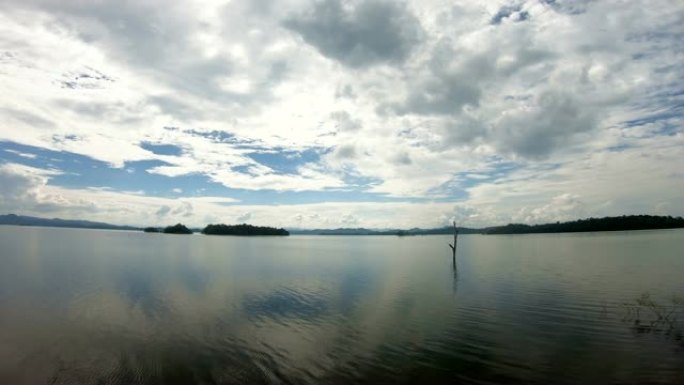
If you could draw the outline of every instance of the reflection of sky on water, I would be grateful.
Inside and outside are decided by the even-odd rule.
[[[649,259],[660,258],[661,264],[645,264],[627,248],[621,251],[601,249],[603,264],[591,250],[599,238],[552,238],[462,237],[459,241],[458,270],[453,272],[450,253],[442,237],[304,237],[250,239],[195,236],[184,237],[80,230],[7,228],[0,231],[5,250],[0,278],[0,383],[37,383],[55,372],[64,384],[97,374],[104,383],[131,383],[130,378],[154,383],[335,382],[444,382],[479,379],[497,382],[543,382],[563,370],[571,371],[569,377],[605,381],[624,373],[649,373],[645,358],[671,352],[671,346],[660,339],[642,339],[636,346],[631,333],[614,318],[601,317],[602,305],[633,297],[646,290],[668,293],[684,289],[676,272],[684,263],[666,249],[650,251]],[[653,233],[651,242],[681,244],[681,238]],[[610,237],[602,240],[612,247],[631,243]],[[640,268],[638,280],[628,275],[634,265]],[[667,368],[677,358],[667,358],[660,364]],[[603,370],[608,363],[614,365],[614,371]]]
[[[288,289],[281,289],[263,296],[246,295],[243,303],[243,307],[246,315],[249,319],[258,319],[264,317],[269,317],[274,319],[297,318],[304,320],[310,320],[318,318],[325,314],[328,310],[329,305],[324,296],[310,293],[303,293]]]

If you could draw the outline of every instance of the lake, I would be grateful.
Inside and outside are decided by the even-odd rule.
[[[452,270],[450,236],[292,236],[283,238],[148,234],[134,232],[0,226],[0,384],[379,384],[424,383],[523,384],[648,383],[681,384],[684,380],[684,230],[569,234],[501,235],[460,235],[456,271]]]

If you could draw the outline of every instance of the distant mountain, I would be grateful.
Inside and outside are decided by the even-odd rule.
[[[496,226],[478,229],[458,227],[459,234],[515,234],[538,233],[584,232],[659,229],[684,228],[684,219],[680,217],[643,215],[581,219],[581,220],[534,225],[518,224],[510,224],[502,226]],[[300,229],[290,229],[291,234],[307,235],[394,235],[401,236],[447,234],[453,234],[453,227],[442,227],[438,228],[424,229],[415,228],[407,230],[395,229],[376,230],[360,228],[316,229],[312,230]]]
[[[0,225],[32,226],[41,227],[52,227],[75,228],[98,229],[121,230],[139,230],[139,228],[131,226],[119,226],[106,223],[81,220],[68,220],[56,218],[51,219],[28,216],[23,216],[12,214],[8,214],[6,215],[0,215]]]
[[[408,230],[398,229],[385,229],[377,230],[362,228],[348,228],[326,229],[291,229],[289,230],[291,234],[307,235],[395,235],[402,236],[423,235],[446,234],[453,234],[453,227],[442,227],[438,228],[426,229],[413,228]],[[458,227],[459,234],[473,234],[482,233],[482,230],[462,227]]]

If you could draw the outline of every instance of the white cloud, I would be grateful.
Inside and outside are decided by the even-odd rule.
[[[428,0],[392,2],[319,0],[166,2],[163,7],[155,2],[24,2],[9,0],[0,5],[0,90],[13,97],[0,99],[0,140],[84,155],[123,169],[130,161],[155,160],[165,163],[144,171],[164,176],[199,175],[233,189],[280,191],[286,193],[355,189],[362,182],[366,191],[400,198],[449,200],[453,203],[400,203],[406,207],[443,207],[435,218],[454,215],[485,225],[507,220],[531,221],[639,211],[684,214],[684,204],[676,195],[684,180],[675,167],[682,130],[682,2],[664,0],[623,2],[465,1]],[[90,191],[58,189],[43,171],[35,169],[21,173],[12,165],[3,168],[10,187],[3,187],[3,206],[14,212],[43,202],[45,210],[70,205],[76,210],[90,210]],[[217,204],[209,198],[184,198],[184,204],[148,196],[150,217],[206,218]],[[322,159],[304,160],[287,173],[249,156],[254,152],[280,153],[316,149]],[[311,212],[294,210],[286,215],[302,225],[338,225],[341,217],[362,225],[387,225],[363,213],[340,210],[335,218],[310,219]],[[140,147],[141,143],[171,144],[183,149],[180,155],[159,155]],[[274,219],[257,208],[218,207],[235,218],[250,212],[255,220]],[[139,203],[134,195],[99,191],[125,208]],[[440,223],[417,212],[416,223]],[[15,150],[14,155],[38,161],[33,154]],[[103,213],[127,222],[105,207]]]

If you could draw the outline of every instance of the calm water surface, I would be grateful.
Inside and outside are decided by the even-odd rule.
[[[208,384],[491,383],[560,384],[607,383],[684,383],[684,309],[675,296],[684,297],[684,230],[578,234],[495,236],[464,235],[459,238],[457,272],[452,270],[448,236],[400,237],[347,237],[293,236],[285,238],[255,238],[165,235],[109,231],[5,227],[0,227],[0,384]]]

